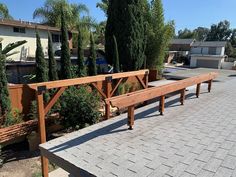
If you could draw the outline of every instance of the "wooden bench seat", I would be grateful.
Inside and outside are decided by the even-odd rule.
[[[180,93],[180,101],[182,105],[184,104],[185,96],[185,92],[186,88],[195,85],[197,85],[196,90],[196,96],[198,99],[200,92],[200,88],[202,83],[207,82],[208,84],[208,92],[212,91],[211,90],[212,84],[212,80],[216,78],[218,74],[213,72],[210,73],[201,75],[185,79],[172,83],[160,86],[148,88],[143,90],[138,91],[122,95],[110,98],[105,100],[106,103],[118,108],[119,109],[128,107],[128,123],[129,129],[133,129],[134,121],[134,109],[136,104],[140,103],[156,98],[160,97],[159,111],[162,116],[164,112],[165,95],[172,93],[179,91]]]

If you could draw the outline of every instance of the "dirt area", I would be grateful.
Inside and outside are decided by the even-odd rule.
[[[29,152],[28,150],[27,152],[28,146],[27,142],[23,142],[21,143],[16,144],[3,148],[2,154],[5,159],[3,160],[5,161],[2,168],[0,168],[0,177],[40,177],[41,175],[41,165],[40,160],[39,151]]]

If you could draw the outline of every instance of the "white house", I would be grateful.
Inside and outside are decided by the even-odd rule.
[[[222,64],[227,56],[225,54],[225,50],[226,42],[216,41],[207,41],[205,42],[194,42],[191,47],[191,54],[190,67],[201,67],[212,68],[216,68],[220,69]]]
[[[12,51],[15,52],[15,51],[20,52],[15,55],[13,55],[8,59],[16,61],[25,61],[34,59],[35,55],[36,47],[36,38],[35,29],[37,28],[39,32],[39,34],[41,38],[41,42],[45,55],[47,55],[48,41],[48,32],[50,32],[52,36],[53,45],[54,51],[59,50],[60,50],[61,45],[60,40],[61,40],[60,29],[58,28],[48,26],[35,23],[28,22],[19,20],[12,20],[0,19],[0,38],[4,38],[3,39],[2,43],[4,48],[7,44],[22,40],[26,40],[28,42]],[[71,49],[72,47],[72,32],[68,32],[69,40],[69,45]]]

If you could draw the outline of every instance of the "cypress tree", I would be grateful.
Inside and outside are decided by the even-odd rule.
[[[150,69],[157,69],[160,71],[162,70],[165,53],[167,50],[170,41],[174,34],[174,25],[172,21],[167,24],[164,23],[164,12],[162,2],[161,0],[152,0],[151,5],[149,12],[150,13],[148,21],[149,22],[148,27],[148,39],[146,51],[147,59],[147,67]]]
[[[54,56],[52,44],[52,38],[50,33],[48,33],[48,51],[49,67],[49,80],[52,81],[58,80],[57,68],[57,64],[55,59]]]
[[[95,45],[94,38],[92,32],[90,34],[90,51],[89,62],[88,71],[90,76],[94,76],[97,75],[97,71],[96,60],[96,56]]]
[[[9,96],[8,85],[6,73],[5,63],[6,59],[6,56],[2,54],[2,44],[0,41],[0,117],[6,118],[7,119],[11,110],[11,104]]]
[[[113,39],[114,53],[113,59],[114,61],[113,60],[114,68],[114,73],[119,73],[120,72],[119,59],[118,47],[117,44],[116,38],[113,34]]]
[[[40,38],[39,34],[36,28],[36,52],[35,56],[36,62],[36,81],[39,82],[44,82],[48,81],[48,76],[47,65],[45,60],[43,51]]]
[[[144,15],[143,4],[143,0],[111,0],[109,2],[107,23],[105,35],[106,39],[105,48],[106,53],[106,57],[109,63],[112,63],[112,60],[114,52],[113,45],[112,46],[113,40],[113,35],[117,36],[116,37],[120,59],[120,62],[123,67],[124,71],[137,70],[141,68],[143,64],[145,56],[144,51],[145,53],[146,39],[145,30]]]
[[[63,7],[61,7],[61,34],[62,38],[61,50],[61,78],[64,79],[68,79],[72,78],[71,63],[70,56],[70,52],[68,40],[68,33],[67,26],[65,20],[65,13],[63,9]]]
[[[78,41],[78,53],[77,51],[78,55],[78,61],[77,59],[78,63],[78,69],[77,73],[79,77],[81,77],[85,75],[85,71],[84,60],[84,55],[83,44],[82,33],[79,28]]]

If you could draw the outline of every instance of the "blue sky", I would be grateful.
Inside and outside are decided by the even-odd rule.
[[[236,0],[163,0],[163,2],[165,13],[165,18],[168,22],[168,20],[174,20],[176,24],[176,30],[187,28],[193,29],[199,26],[209,27],[212,23],[217,23],[221,20],[225,19],[231,21],[231,28],[236,28]],[[7,5],[9,9],[12,16],[16,19],[20,19],[29,21],[33,21],[32,16],[33,12],[35,8],[43,6],[45,0],[0,0],[3,3]],[[105,19],[105,16],[101,10],[96,8],[96,4],[100,0],[69,0],[69,2],[76,2],[83,3],[87,5],[90,11],[91,16],[93,16],[97,21],[101,21]]]

